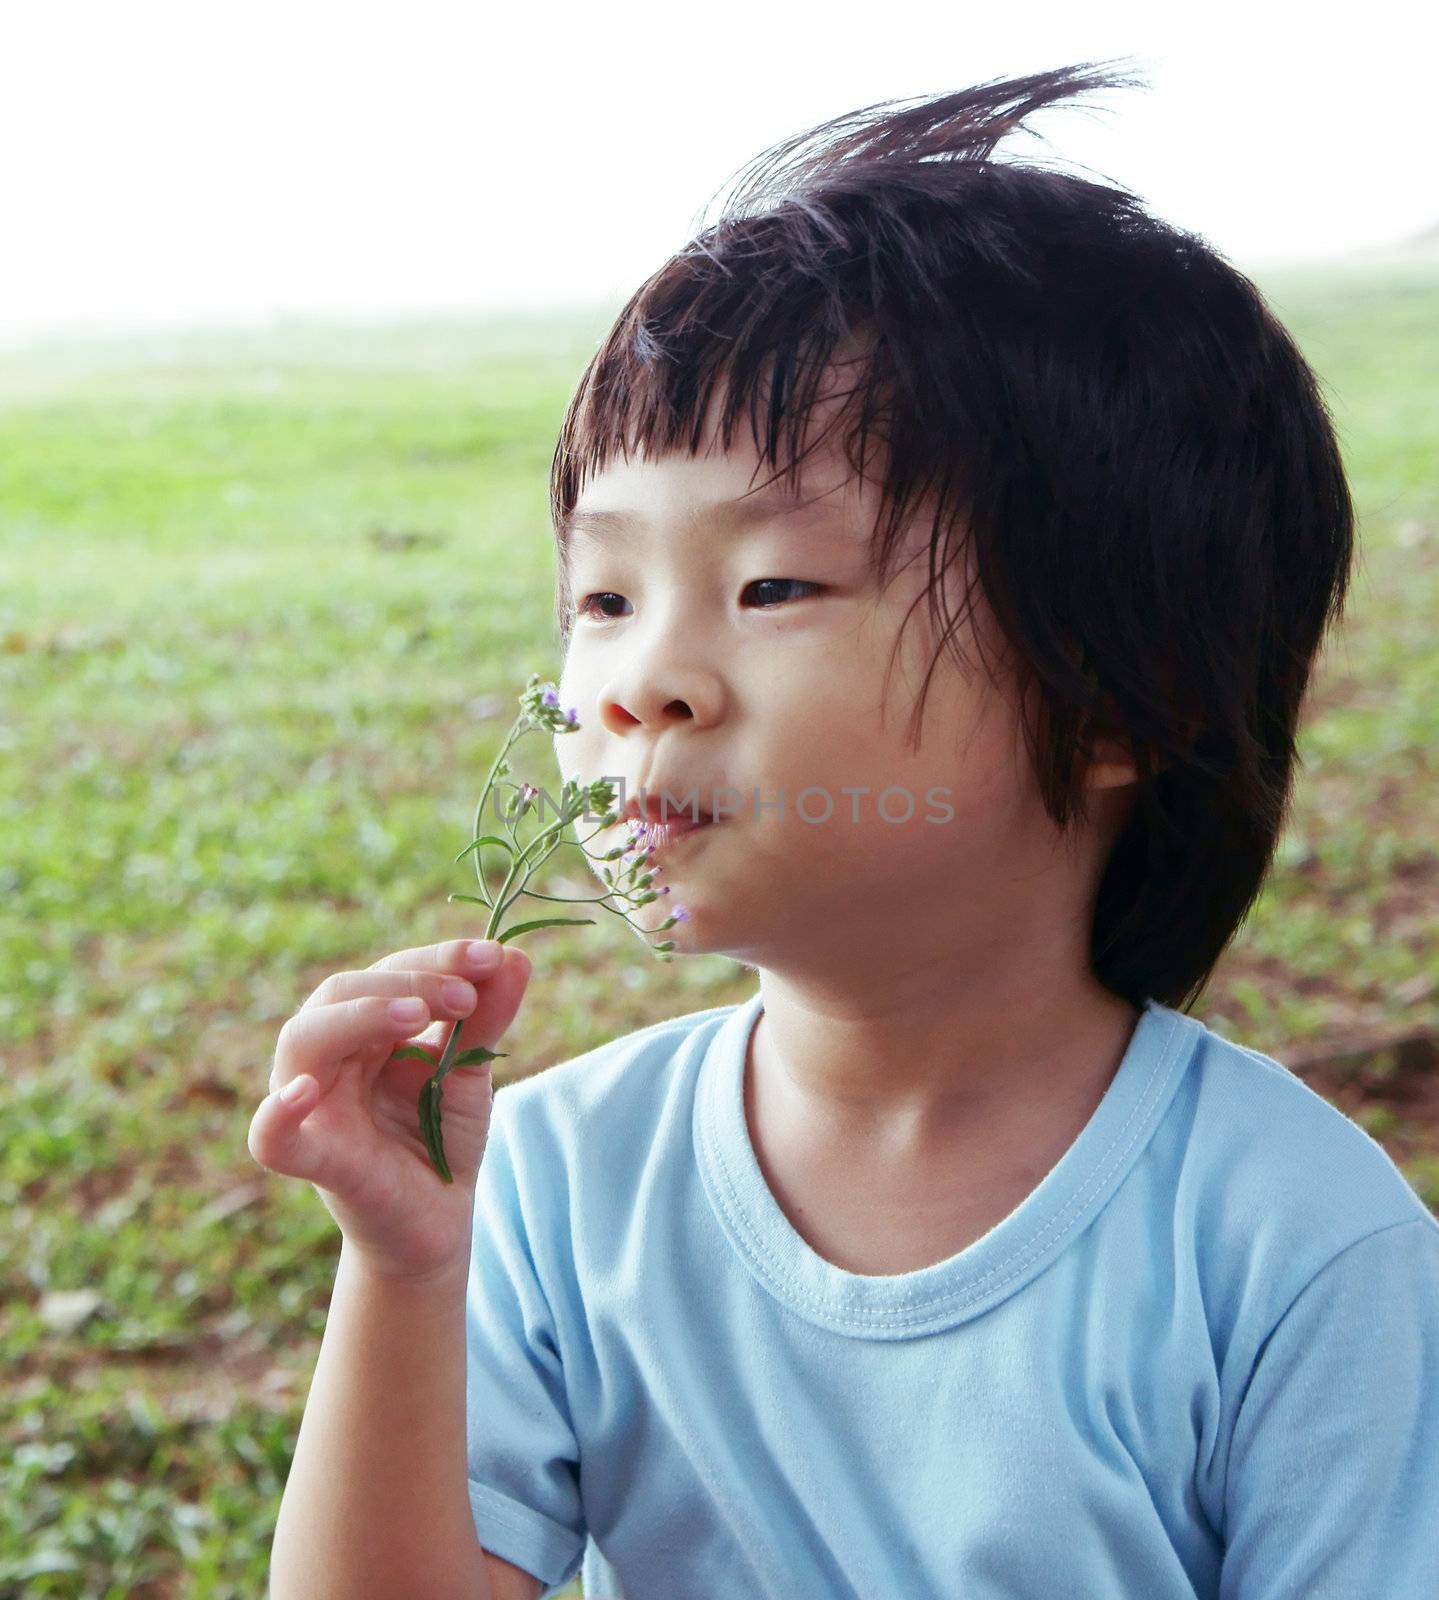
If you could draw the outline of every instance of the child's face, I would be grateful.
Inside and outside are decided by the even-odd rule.
[[[695,789],[701,811],[727,807],[724,819],[657,850],[655,884],[671,890],[633,915],[637,926],[652,930],[681,904],[689,917],[665,933],[680,953],[721,952],[763,969],[844,971],[882,942],[889,954],[962,956],[966,941],[1033,940],[1040,920],[1079,916],[1089,904],[1091,863],[1061,853],[1023,748],[1016,706],[975,667],[966,676],[948,656],[936,667],[915,749],[909,720],[934,643],[926,609],[928,510],[908,530],[899,569],[884,592],[869,567],[867,540],[880,508],[877,485],[854,479],[840,455],[814,453],[804,465],[805,510],[743,526],[731,502],[768,477],[742,426],[732,452],[615,460],[586,484],[575,511],[625,513],[624,529],[605,528],[596,543],[576,529],[569,545],[573,631],[559,687],[562,705],[577,708],[581,731],[555,738],[563,778],[623,780],[625,796],[671,794],[673,815]],[[595,854],[632,837],[620,822],[589,844]],[[894,643],[911,605],[916,608],[886,683]]]

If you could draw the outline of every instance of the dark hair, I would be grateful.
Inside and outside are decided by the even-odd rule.
[[[1143,83],[1091,62],[922,100],[886,102],[830,121],[755,158],[737,197],[634,293],[586,369],[564,418],[551,469],[551,512],[561,552],[557,615],[565,649],[570,641],[563,530],[585,481],[619,450],[697,452],[713,389],[721,388],[723,448],[745,403],[762,462],[776,464],[785,423],[784,474],[799,471],[798,441],[831,355],[858,335],[866,352],[861,378],[838,413],[848,462],[863,476],[865,439],[878,425],[884,446],[883,505],[891,511],[871,550],[884,577],[915,501],[936,495],[926,601],[940,641],[915,710],[920,717],[935,665],[957,636],[976,581],[1014,663],[1026,743],[1048,812],[1063,832],[1087,819],[1081,756],[1099,734],[1126,740],[1140,777],[1097,888],[1089,957],[1098,980],[1131,1003],[1190,1007],[1258,895],[1287,816],[1301,704],[1325,628],[1342,615],[1353,546],[1353,509],[1329,415],[1313,373],[1252,282],[1203,240],[1150,215],[1133,193],[1032,164],[992,161],[994,144],[1036,110],[1089,90]],[[959,613],[950,613],[947,574],[973,564]]]

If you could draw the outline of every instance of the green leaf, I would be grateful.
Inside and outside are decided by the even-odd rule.
[[[476,1047],[460,1054],[450,1064],[451,1068],[459,1067],[491,1061],[505,1057],[508,1053],[491,1051],[483,1047]]]
[[[576,926],[593,924],[594,919],[589,918],[583,919],[549,918],[535,920],[515,925],[497,936],[497,942],[504,943],[520,934],[547,926],[564,925]]]
[[[426,1081],[422,1088],[419,1100],[419,1119],[431,1160],[440,1177],[448,1184],[454,1181],[444,1154],[440,1121],[440,1108],[443,1090],[437,1076]]]
[[[498,845],[513,854],[513,847],[509,840],[498,836],[486,835],[475,839],[454,859],[457,864],[472,850],[478,850],[487,844]]]
[[[395,1060],[409,1058],[423,1061],[431,1066],[435,1066],[435,1058],[417,1046],[407,1046],[393,1051],[390,1059]]]
[[[491,902],[486,899],[472,895],[456,894],[451,894],[447,897],[449,902],[458,901],[463,901],[483,905],[487,907],[491,907]]]

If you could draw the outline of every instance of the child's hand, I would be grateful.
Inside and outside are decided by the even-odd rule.
[[[340,972],[327,978],[281,1028],[270,1079],[271,1092],[255,1112],[247,1142],[252,1158],[271,1171],[313,1182],[348,1242],[377,1270],[393,1276],[422,1277],[459,1267],[469,1256],[475,1183],[485,1148],[493,1100],[490,1063],[455,1068],[443,1080],[444,1149],[455,1182],[443,1183],[430,1160],[417,1112],[421,1087],[434,1071],[455,1018],[466,1016],[456,1053],[479,1046],[493,1049],[519,1009],[532,970],[528,956],[514,947],[500,946],[501,960],[480,971],[466,963],[467,939],[392,953],[363,971]],[[424,1000],[428,1014],[415,1021],[395,1021],[387,1014],[390,1002],[410,997]],[[460,1006],[445,1001],[440,990],[448,977],[472,983],[478,998]],[[420,1045],[432,1056],[432,1064],[389,1058],[405,1043]],[[296,1101],[286,1102],[278,1092],[301,1078],[310,1080]],[[421,1031],[429,1017],[444,1019]]]

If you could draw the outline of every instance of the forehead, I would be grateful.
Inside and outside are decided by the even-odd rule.
[[[777,477],[772,467],[761,464],[756,451],[712,449],[701,455],[668,454],[652,458],[642,451],[627,459],[613,459],[582,489],[572,510],[560,518],[555,531],[560,543],[606,547],[650,531],[732,534],[763,527],[799,533],[823,529],[832,538],[842,532],[858,537],[872,525],[878,496],[866,495],[842,459],[810,458],[799,469]]]
[[[679,521],[695,531],[705,528],[735,532],[763,526],[778,526],[794,531],[843,528],[843,508],[835,495],[821,499],[800,496],[778,484],[749,495],[711,499],[691,496],[677,512]],[[642,494],[629,497],[631,502],[583,502],[560,522],[559,536],[563,541],[602,547],[625,540],[632,531],[669,520],[663,505]]]

